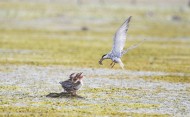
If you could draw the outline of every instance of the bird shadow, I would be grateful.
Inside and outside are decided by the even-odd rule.
[[[62,93],[50,93],[47,95],[46,96],[46,97],[53,98],[69,98],[82,99],[86,99],[84,97],[77,95],[71,95],[70,93],[64,92],[60,92]]]

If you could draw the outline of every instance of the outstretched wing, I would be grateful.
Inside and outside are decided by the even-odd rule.
[[[140,42],[131,46],[128,48],[122,51],[121,55],[123,55],[127,53],[128,51],[133,49],[137,47],[145,41],[145,39]]]
[[[126,39],[126,34],[129,27],[129,23],[131,18],[131,15],[120,27],[115,34],[113,41],[114,43],[113,44],[112,51],[111,51],[114,56],[121,57],[121,53],[124,47]]]

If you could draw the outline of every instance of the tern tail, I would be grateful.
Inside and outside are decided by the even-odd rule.
[[[118,62],[122,69],[124,70],[124,65],[122,61],[121,60],[120,58]]]

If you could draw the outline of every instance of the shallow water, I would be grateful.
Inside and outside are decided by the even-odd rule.
[[[107,108],[111,109],[113,112],[118,113],[120,112],[125,113],[129,113],[156,114],[160,115],[165,114],[174,115],[185,116],[190,114],[190,87],[189,83],[174,83],[162,81],[146,80],[142,79],[142,76],[167,75],[171,73],[158,72],[128,71],[104,69],[76,68],[72,68],[61,66],[47,66],[49,67],[30,66],[26,65],[22,66],[7,65],[5,66],[1,66],[0,79],[0,84],[1,90],[0,94],[1,98],[1,108],[6,108],[0,113],[5,113],[9,111],[11,107],[13,107],[18,110],[10,110],[14,112],[18,112],[22,106],[29,109],[22,113],[31,112],[30,109],[33,108],[40,110],[40,108],[53,108],[54,112],[70,111],[68,110],[84,111],[84,113],[92,113],[100,115],[103,114],[100,112],[93,113],[91,109],[97,109],[101,110]],[[62,92],[62,89],[58,81],[66,80],[71,72],[83,72],[84,75],[86,75],[84,79],[84,85],[78,94],[86,98],[85,100],[67,99],[69,98],[57,99],[52,99],[44,97],[49,93],[57,92],[58,93]],[[113,114],[106,111],[106,115],[111,115]],[[43,109],[39,112],[43,113],[45,111]],[[178,75],[182,73],[174,73]],[[103,106],[107,104],[107,107]],[[37,110],[33,110],[34,112]],[[50,112],[53,110],[49,110]]]

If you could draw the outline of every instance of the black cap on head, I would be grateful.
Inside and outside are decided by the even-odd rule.
[[[102,58],[107,55],[108,54],[104,54],[102,57]]]

